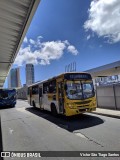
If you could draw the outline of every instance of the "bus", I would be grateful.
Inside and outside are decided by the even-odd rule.
[[[81,72],[67,72],[69,73],[64,73],[55,77],[40,82],[36,82],[36,83],[29,86],[28,87],[28,102],[31,106],[39,108],[42,110],[46,110],[51,111],[53,115],[61,114],[66,116],[70,116],[80,114],[86,112],[91,112],[96,110],[96,99],[95,94],[94,87],[91,75],[89,73]]]
[[[0,106],[5,107],[7,106],[14,107],[16,103],[16,89],[0,89]]]

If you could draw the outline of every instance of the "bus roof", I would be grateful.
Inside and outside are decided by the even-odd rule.
[[[79,73],[85,73],[90,75],[90,73],[86,72],[64,72],[66,73],[62,73],[58,75],[44,80],[40,81],[38,81],[28,86],[29,87],[37,85],[41,83],[47,82],[47,81],[55,79],[66,74],[70,74]]]

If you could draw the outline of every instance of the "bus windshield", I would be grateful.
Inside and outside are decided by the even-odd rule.
[[[8,92],[3,90],[4,91],[0,91],[0,99],[2,99],[8,97]]]
[[[9,98],[16,97],[16,90],[12,89],[14,90],[0,90],[0,99],[4,99]]]
[[[85,99],[90,98],[94,96],[93,84],[92,81],[67,81],[66,86],[67,84],[67,88],[66,93],[68,98],[71,99],[79,99],[77,100],[81,99]]]
[[[91,82],[82,82],[83,96],[84,99],[93,97],[94,95],[94,90],[93,83]]]

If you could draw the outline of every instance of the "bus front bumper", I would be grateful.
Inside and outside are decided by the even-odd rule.
[[[6,101],[7,102],[3,101],[0,101],[0,107],[9,106],[15,106],[16,102],[17,101],[11,101],[13,102],[8,101],[10,102]]]
[[[80,114],[87,112],[91,112],[96,110],[96,107],[92,108],[88,108],[74,109],[68,109],[68,107],[65,111],[65,115],[67,116],[70,116]]]

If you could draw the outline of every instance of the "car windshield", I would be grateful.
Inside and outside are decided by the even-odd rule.
[[[93,96],[93,85],[92,81],[87,82],[86,80],[86,82],[78,81],[67,81],[66,86],[67,84],[67,87],[66,94],[69,99],[85,99],[89,98]]]

